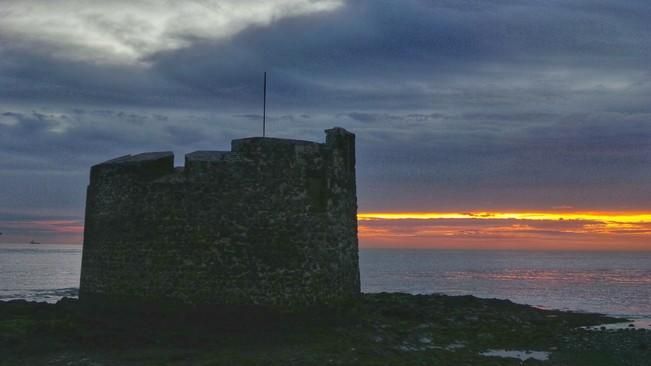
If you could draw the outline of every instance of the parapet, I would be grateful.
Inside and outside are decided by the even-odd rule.
[[[91,167],[91,182],[118,176],[128,176],[133,179],[146,180],[154,180],[170,174],[177,174],[182,171],[186,178],[204,175],[214,169],[223,169],[226,164],[262,161],[266,160],[275,161],[281,157],[294,158],[298,155],[305,154],[327,154],[338,150],[344,158],[347,166],[354,166],[354,139],[355,135],[342,128],[337,127],[326,130],[326,139],[325,143],[302,140],[262,137],[252,137],[232,140],[231,145],[231,151],[195,151],[185,155],[185,162],[183,167],[174,168],[174,153],[169,151],[161,152],[148,152],[135,155],[126,155],[106,161]]]

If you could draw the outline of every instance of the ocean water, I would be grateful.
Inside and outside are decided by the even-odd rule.
[[[651,252],[543,252],[521,251],[466,251],[362,249],[360,255],[362,290],[366,292],[398,291],[412,293],[442,293],[454,295],[472,295],[488,298],[501,298],[545,308],[595,312],[624,316],[651,317]],[[0,300],[19,299],[54,302],[65,296],[76,296],[79,283],[82,247],[75,245],[28,245],[0,244]]]
[[[77,296],[81,265],[81,257],[82,247],[78,245],[56,245],[0,244],[0,300],[25,299],[32,301],[40,301],[55,302],[64,296],[73,297]]]
[[[584,252],[488,251],[400,250],[368,249],[360,252],[360,262],[362,277],[362,287],[365,292],[395,291],[413,293],[441,293],[455,295],[474,295],[479,297],[508,299],[517,303],[528,304],[543,308],[604,313],[611,315],[651,317],[651,252]]]

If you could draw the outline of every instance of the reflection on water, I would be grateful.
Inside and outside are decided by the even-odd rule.
[[[651,278],[648,270],[624,270],[620,269],[604,270],[586,270],[582,271],[562,270],[514,270],[510,269],[499,272],[480,272],[476,271],[460,272],[450,272],[445,274],[447,279],[454,280],[482,279],[500,281],[527,280],[544,281],[552,283],[575,284],[589,284],[601,281],[613,283],[638,285],[651,284]]]
[[[571,252],[493,251],[401,250],[368,249],[360,251],[363,292],[398,291],[412,293],[441,293],[457,295],[468,294],[489,298],[503,298],[540,307],[605,313],[615,315],[651,315],[651,253]]]

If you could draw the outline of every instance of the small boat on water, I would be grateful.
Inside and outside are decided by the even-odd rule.
[[[40,244],[42,243],[32,240],[28,243],[31,244]]]

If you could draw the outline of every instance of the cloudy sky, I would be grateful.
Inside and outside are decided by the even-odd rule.
[[[113,157],[142,151],[173,150],[180,164],[184,153],[202,149],[228,149],[230,139],[260,134],[261,72],[269,72],[269,132],[271,136],[323,140],[323,129],[341,125],[358,135],[358,185],[362,244],[368,246],[551,248],[614,248],[651,249],[651,132],[651,2],[639,0],[555,0],[533,1],[477,0],[213,0],[177,1],[0,0],[0,232],[0,242],[44,241],[80,243],[89,166]],[[392,218],[380,213],[402,213]]]

